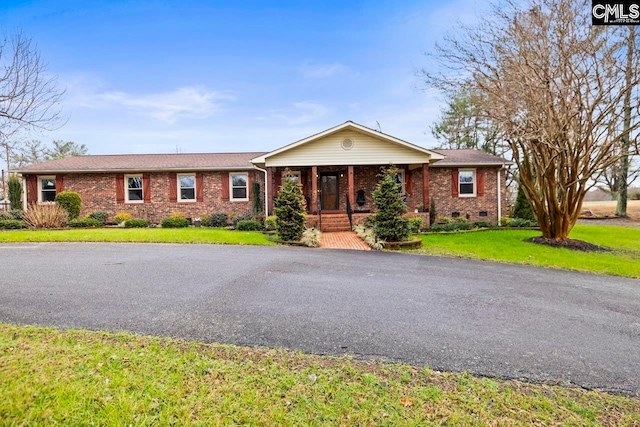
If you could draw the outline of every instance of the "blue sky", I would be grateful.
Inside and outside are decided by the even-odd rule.
[[[437,93],[422,90],[422,83],[415,73],[427,63],[424,54],[448,30],[455,30],[456,20],[472,21],[478,8],[472,0],[448,2],[410,1],[302,1],[298,2],[218,1],[3,1],[0,7],[0,28],[7,34],[19,27],[38,44],[41,54],[67,93],[63,106],[69,122],[59,130],[29,136],[47,142],[57,138],[86,144],[91,154],[126,153],[217,152],[268,151],[351,119],[372,128],[378,121],[383,131],[425,147],[435,146],[429,128],[439,114],[442,101]]]

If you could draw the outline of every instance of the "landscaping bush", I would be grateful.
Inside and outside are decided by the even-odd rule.
[[[519,218],[514,218],[508,223],[508,227],[538,227],[538,223],[534,220],[530,220]]]
[[[7,187],[8,185],[8,196],[11,208],[11,209],[16,210],[20,210],[22,207],[22,203],[23,189],[21,181],[17,174],[11,174],[9,177]]]
[[[27,228],[29,224],[23,220],[9,219],[3,219],[5,220],[0,220],[0,229],[22,229]]]
[[[423,226],[423,219],[419,217],[410,217],[408,221],[410,233],[416,233],[420,232]]]
[[[211,218],[209,217],[202,217],[201,220],[201,226],[206,227],[210,227],[211,225]]]
[[[261,213],[263,209],[263,205],[261,199],[260,183],[256,181],[255,180],[252,184],[253,200],[252,207],[253,205],[253,211],[254,215],[260,214]]]
[[[317,247],[320,245],[321,237],[321,231],[315,228],[311,228],[304,231],[300,240],[301,243],[309,247]]]
[[[225,213],[215,213],[211,215],[210,220],[210,226],[213,227],[224,227],[228,226],[229,221],[228,219],[228,215]]]
[[[240,231],[260,231],[263,229],[263,225],[259,221],[249,220],[242,220],[244,221],[239,221],[237,224],[236,229]]]
[[[20,209],[12,209],[8,212],[13,216],[13,219],[17,219],[19,220],[24,218],[24,210]]]
[[[265,230],[270,231],[275,231],[276,229],[276,222],[277,218],[274,214],[265,218],[264,225]]]
[[[189,226],[189,222],[186,218],[178,216],[173,216],[173,215],[168,218],[162,219],[161,224],[162,228],[185,228]]]
[[[254,217],[250,214],[240,214],[242,215],[237,215],[233,217],[231,222],[232,222],[233,227],[237,228],[239,222],[243,221],[252,220],[253,218]]]
[[[120,224],[127,221],[132,219],[132,215],[126,212],[118,212],[114,217],[114,222],[118,224]]]
[[[491,228],[495,225],[490,222],[486,221],[479,221],[472,223],[472,227],[475,228]]]
[[[464,222],[453,222],[448,224],[434,224],[430,229],[430,231],[437,232],[447,232],[454,231],[469,230],[475,228],[472,223]]]
[[[276,228],[279,238],[286,241],[300,241],[305,228],[306,218],[306,209],[304,205],[304,197],[302,193],[302,187],[300,183],[294,180],[290,179],[290,171],[285,169],[282,180],[283,184],[275,202]]]
[[[57,194],[54,199],[56,203],[62,207],[67,211],[69,219],[76,219],[80,215],[82,203],[80,196],[75,192],[64,191]]]
[[[88,218],[77,219],[73,219],[68,222],[68,226],[70,227],[79,228],[98,227],[102,224],[100,220],[93,218],[92,218],[86,217]]]
[[[359,237],[373,249],[376,250],[382,250],[384,242],[378,239],[373,229],[360,225],[356,225],[353,229]]]
[[[468,221],[466,217],[462,217],[460,216],[456,218],[455,218],[454,222],[457,223],[468,223]]]
[[[12,214],[10,211],[0,211],[0,221],[9,220],[14,220],[16,219]]]
[[[452,221],[453,220],[449,217],[445,216],[441,217],[440,217],[437,222],[439,224],[450,224]]]
[[[61,228],[68,222],[69,218],[67,210],[57,204],[46,204],[40,205],[36,204],[32,204],[24,215],[23,219],[31,226],[35,228]]]
[[[528,199],[527,199],[522,185],[519,185],[515,204],[513,210],[513,218],[523,219],[530,221],[535,221],[535,216],[531,205]]]
[[[124,224],[125,228],[145,228],[149,227],[149,223],[147,220],[141,219],[129,219],[125,221],[124,220]]]
[[[102,211],[96,211],[89,213],[86,218],[93,219],[99,221],[100,225],[104,224],[108,219],[109,215],[108,212]]]
[[[409,224],[408,219],[402,216],[407,212],[406,205],[401,194],[401,185],[397,181],[398,169],[392,167],[383,171],[380,175],[381,179],[373,193],[374,204],[377,211],[374,215],[375,231],[379,238],[386,241],[404,241],[408,239],[409,235]]]

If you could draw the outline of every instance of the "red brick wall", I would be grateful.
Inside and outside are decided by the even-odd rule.
[[[445,216],[452,217],[454,212],[459,212],[463,217],[469,214],[471,221],[482,221],[497,222],[497,174],[498,168],[484,168],[485,178],[485,191],[484,196],[478,197],[452,197],[451,178],[452,168],[445,168],[431,167],[429,170],[429,184],[430,196],[434,198],[438,218]],[[505,216],[506,202],[506,174],[504,170],[501,173],[501,193],[502,215]],[[482,218],[479,214],[482,211],[487,211],[487,216]]]
[[[64,175],[64,191],[73,191],[78,193],[82,200],[82,216],[97,210],[107,211],[112,216],[119,212],[127,212],[135,217],[148,219],[151,223],[158,223],[174,212],[182,212],[189,218],[209,216],[213,213],[220,212],[228,213],[230,217],[241,214],[251,214],[253,210],[253,200],[240,202],[222,201],[221,194],[222,183],[221,172],[203,172],[203,202],[169,202],[169,185],[170,175],[167,171],[159,173],[150,173],[150,182],[151,192],[150,203],[116,203],[116,174],[70,174]],[[264,174],[258,170],[252,174],[260,184],[262,194],[261,199],[264,204]],[[252,194],[252,187],[250,183],[248,190]]]

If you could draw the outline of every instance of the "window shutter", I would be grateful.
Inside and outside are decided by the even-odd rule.
[[[405,193],[406,193],[410,196],[414,195],[413,194],[412,181],[413,171],[409,170],[406,170],[405,175],[405,181],[406,179],[405,186]]]
[[[124,190],[125,192],[124,183],[124,176],[123,174],[120,174],[116,175],[116,202],[119,203],[124,203],[125,199],[125,197]]]
[[[222,200],[225,201],[229,201],[229,174],[228,172],[224,172],[220,174],[221,178],[221,188]]]
[[[196,180],[196,198],[197,202],[203,202],[203,173],[201,172],[197,172],[195,176]]]
[[[253,171],[249,171],[247,175],[247,186],[248,198],[250,201],[253,200],[253,193],[252,184],[254,177],[254,173]]]
[[[452,197],[458,197],[459,195],[459,174],[457,169],[452,169],[451,171],[452,193]]]
[[[38,181],[37,176],[33,175],[29,175],[27,178],[27,204],[37,203],[38,199]]]
[[[149,203],[150,201],[151,192],[150,183],[150,175],[148,174],[143,174],[143,193],[144,203]]]
[[[57,175],[55,176],[56,184],[56,194],[57,194],[63,191],[64,186],[63,184],[64,180],[64,176],[62,175]]]
[[[478,169],[476,173],[477,183],[477,196],[479,197],[483,197],[485,193],[485,170],[483,169]]]
[[[177,202],[177,185],[178,187],[177,180],[177,174],[175,173],[170,173],[169,176],[169,201],[172,202]]]

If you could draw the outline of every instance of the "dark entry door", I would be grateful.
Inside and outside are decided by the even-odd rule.
[[[320,179],[321,201],[321,210],[339,210],[339,202],[338,173],[331,174],[321,174]]]

